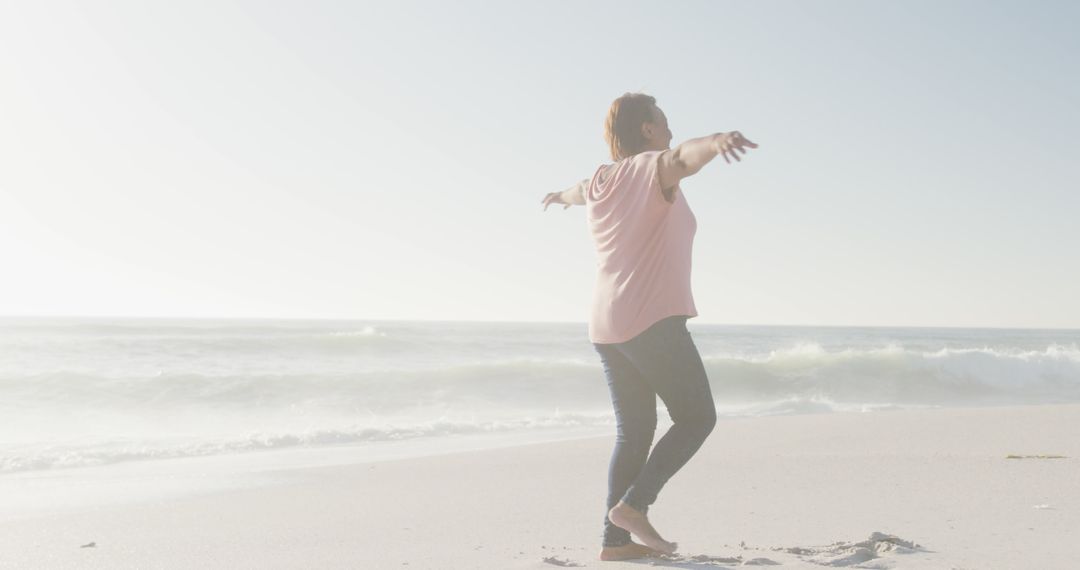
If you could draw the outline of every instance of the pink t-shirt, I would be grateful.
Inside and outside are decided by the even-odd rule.
[[[598,255],[597,277],[589,326],[590,342],[606,344],[624,342],[633,338],[661,319],[674,315],[698,316],[691,292],[691,262],[692,244],[696,229],[696,220],[680,189],[676,188],[673,202],[668,203],[661,190],[658,177],[657,160],[662,151],[647,151],[624,159],[614,164],[601,166],[590,181],[586,194],[586,209],[588,222]]]

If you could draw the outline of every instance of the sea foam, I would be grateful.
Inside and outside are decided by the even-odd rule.
[[[606,378],[582,323],[432,323],[373,321],[241,321],[0,319],[0,472],[288,448],[445,438],[463,434],[528,433],[579,427],[613,433],[614,419]],[[721,417],[871,411],[927,407],[1080,402],[1080,331],[767,327],[734,327],[689,324],[705,366]],[[658,400],[659,418],[667,420],[662,401]]]

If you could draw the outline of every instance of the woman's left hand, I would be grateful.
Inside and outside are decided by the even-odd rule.
[[[564,210],[569,208],[572,204],[564,201],[563,192],[551,192],[553,193],[548,193],[542,201],[545,211],[550,204],[564,204]]]

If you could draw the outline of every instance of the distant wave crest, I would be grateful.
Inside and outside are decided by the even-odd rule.
[[[73,370],[0,378],[0,387],[12,400],[27,405],[88,407],[121,411],[137,408],[160,410],[193,408],[263,410],[284,408],[347,413],[389,413],[422,406],[454,406],[483,411],[488,408],[591,410],[611,406],[607,385],[600,363],[569,359],[516,358],[498,361],[342,373],[210,374],[161,372],[144,376],[100,376]],[[924,352],[893,346],[860,350],[827,351],[819,345],[806,344],[761,355],[713,354],[703,358],[717,401],[770,402],[789,397],[821,397],[837,402],[916,404],[1019,403],[1080,401],[1080,347],[1053,345],[1042,350],[1004,351],[987,348],[963,348]]]
[[[831,352],[814,343],[807,343],[761,355],[711,355],[704,358],[714,384],[724,394],[766,398],[779,395],[819,395],[842,401],[938,404],[994,403],[1019,403],[1080,401],[1080,349],[1076,346],[1051,345],[1042,350],[997,350],[990,348],[946,348],[932,352],[916,351],[893,345],[870,349],[846,349]]]

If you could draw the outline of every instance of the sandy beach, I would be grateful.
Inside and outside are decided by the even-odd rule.
[[[551,568],[555,567],[636,568],[642,564],[678,568],[774,565],[790,568],[1068,569],[1079,565],[1075,541],[1080,531],[1080,404],[723,419],[698,455],[672,479],[649,514],[660,532],[680,544],[679,558],[607,562],[597,561],[611,436],[313,468],[264,470],[252,483],[192,494],[8,516],[0,524],[0,568]]]

